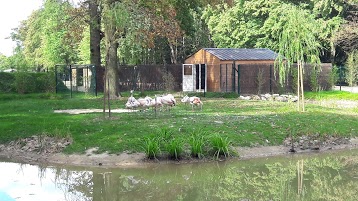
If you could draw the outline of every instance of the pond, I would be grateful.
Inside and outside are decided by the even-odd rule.
[[[221,200],[349,200],[358,200],[358,150],[344,150],[324,153],[292,155],[244,160],[233,159],[221,162],[196,163],[186,164],[152,164],[135,168],[90,168],[63,166],[43,166],[15,163],[0,159],[0,201],[12,200],[25,201],[60,201],[64,200],[71,201],[100,201],[139,200]]]

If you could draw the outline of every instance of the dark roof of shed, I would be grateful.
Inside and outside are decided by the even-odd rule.
[[[257,48],[253,49],[239,48],[202,48],[206,51],[212,54],[217,57],[221,60],[275,60],[278,54],[271,50],[266,48]]]

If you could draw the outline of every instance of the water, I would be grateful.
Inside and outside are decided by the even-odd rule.
[[[103,201],[136,200],[224,200],[343,200],[358,200],[358,150],[345,150],[347,151],[334,152],[322,154],[296,155],[246,160],[232,160],[224,162],[197,163],[191,164],[155,164],[145,167],[108,169],[110,168],[84,168],[65,166],[41,166],[8,162],[0,159],[0,201],[16,200],[31,201]]]

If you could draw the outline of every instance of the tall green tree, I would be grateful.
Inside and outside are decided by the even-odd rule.
[[[103,9],[102,13],[103,15],[102,19],[104,24],[105,44],[105,55],[106,77],[106,82],[111,83],[107,85],[107,93],[109,93],[112,98],[119,97],[118,82],[118,51],[119,43],[118,39],[124,34],[126,29],[129,16],[128,13],[128,6],[127,2],[118,1],[112,0],[102,0]]]
[[[8,57],[3,54],[0,53],[0,70],[3,70],[11,68],[11,65],[10,65]]]
[[[44,25],[41,14],[43,10],[37,10],[32,13],[28,19],[22,22],[22,26],[20,26],[19,30],[19,34],[23,36],[23,40],[22,43],[24,47],[24,54],[30,66],[35,67],[39,69],[43,67],[45,63],[44,61],[42,48],[43,26]]]
[[[320,27],[312,14],[296,6],[284,5],[282,8],[282,17],[286,22],[282,24],[283,28],[282,32],[278,34],[279,50],[279,55],[276,62],[276,66],[278,70],[281,83],[284,81],[293,64],[297,62],[297,81],[298,111],[303,112],[305,111],[304,98],[303,81],[304,67],[307,62],[314,66],[318,66],[320,63],[320,57],[319,59],[321,45],[317,39],[317,28]]]
[[[204,13],[203,17],[207,23],[214,42],[216,47],[229,47],[252,48],[256,47],[260,48],[264,47],[269,48],[275,51],[279,50],[279,45],[276,34],[282,32],[285,21],[282,17],[282,6],[293,6],[298,7],[314,16],[315,20],[320,22],[316,30],[319,34],[317,36],[319,41],[323,47],[320,55],[326,62],[330,62],[334,53],[332,39],[343,22],[344,8],[344,0],[308,0],[304,1],[288,0],[236,0],[234,5],[221,4],[217,6],[208,6]]]
[[[18,42],[23,52],[21,57],[25,59],[29,67],[44,68],[53,68],[55,64],[64,64],[73,63],[78,60],[77,53],[78,46],[82,36],[84,22],[82,16],[78,16],[77,8],[74,8],[67,0],[45,0],[41,9],[34,11],[28,19],[22,22],[18,29],[14,30],[13,35]]]
[[[347,81],[349,85],[349,86],[353,86],[357,85],[358,81],[358,48],[357,50],[353,50],[352,52],[348,54],[348,58],[346,64],[347,71],[346,76]]]

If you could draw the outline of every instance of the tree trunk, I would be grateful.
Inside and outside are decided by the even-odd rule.
[[[101,68],[101,56],[100,43],[102,38],[101,29],[101,15],[99,7],[99,3],[98,0],[89,0],[88,2],[89,6],[89,10],[88,10],[90,18],[90,23],[89,21],[90,29],[90,63],[96,66],[96,70],[97,69]],[[97,91],[104,91],[103,86],[103,79],[99,77],[96,81]]]
[[[305,112],[305,104],[304,100],[305,102],[304,95],[304,90],[303,81],[304,79],[303,74],[303,70],[304,66],[302,62],[300,62],[301,67],[300,68],[300,72],[301,84],[300,88],[301,86],[301,98],[302,104],[301,102],[302,106],[302,112]]]
[[[298,105],[298,112],[304,112],[305,110],[304,96],[303,79],[303,66],[304,68],[302,61],[298,60],[297,65],[298,74],[297,75],[297,87]]]
[[[106,30],[106,76],[109,82],[109,87],[108,85],[107,89],[110,95],[110,99],[119,97],[118,82],[118,59],[117,55],[118,43],[114,39],[110,39],[110,37],[107,37],[108,32]]]
[[[119,96],[118,81],[118,59],[117,52],[119,44],[118,43],[116,39],[117,39],[117,29],[114,21],[107,17],[108,18],[104,18],[107,19],[104,23],[105,34],[106,54],[106,77],[109,82],[109,86],[105,88],[107,89],[106,93],[108,92],[111,99],[120,97]],[[104,8],[107,12],[111,10],[112,5],[113,1],[105,1]]]
[[[100,67],[101,65],[100,42],[101,40],[101,25],[100,27],[101,22],[101,18],[99,9],[99,5],[97,1],[98,0],[90,0],[89,3],[90,26],[90,61],[92,65],[93,63],[96,67]]]
[[[176,46],[175,46],[169,42],[170,49],[171,51],[170,50],[171,55],[170,53],[171,57],[171,62],[172,64],[176,64],[178,63],[177,60],[177,50]]]

